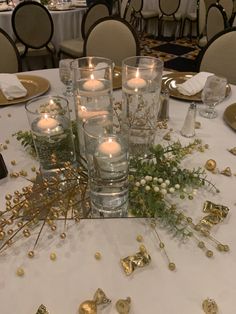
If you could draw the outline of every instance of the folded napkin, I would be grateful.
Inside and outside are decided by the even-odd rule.
[[[12,74],[7,74],[4,73],[0,74],[0,88],[2,91],[2,92],[7,99],[8,100],[13,100],[13,99],[22,97],[26,96],[27,92],[26,88],[23,86],[19,80],[16,75]]]
[[[214,74],[207,72],[199,72],[198,74],[194,75],[194,76],[183,83],[181,84],[175,84],[177,85],[177,89],[181,94],[189,96],[195,95],[203,89],[205,84],[208,77],[209,76]]]

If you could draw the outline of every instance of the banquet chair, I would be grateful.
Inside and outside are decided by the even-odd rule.
[[[15,35],[17,40],[16,45],[22,59],[28,57],[36,57],[38,56],[44,58],[47,56],[51,56],[52,65],[55,67],[55,48],[51,42],[54,30],[53,20],[49,12],[46,7],[39,3],[35,1],[23,1],[18,4],[13,11],[11,20],[13,29]]]
[[[232,19],[234,5],[233,0],[221,0],[217,1],[224,9],[226,13],[227,17],[227,20],[230,21],[231,21],[231,17]]]
[[[124,18],[139,32],[143,31],[142,30],[142,17],[141,13],[143,6],[143,0],[130,0],[126,12],[125,10],[125,14]]]
[[[206,33],[207,41],[208,41],[214,36],[221,31],[228,27],[227,17],[226,13],[224,9],[220,4],[216,3],[211,5],[208,10],[206,20]]]
[[[97,1],[97,2],[91,5],[83,16],[82,20],[81,29],[82,39],[78,39],[78,38],[62,41],[59,46],[59,50],[58,55],[60,60],[61,53],[62,54],[74,58],[82,57],[83,56],[84,46],[84,40],[91,26],[97,21],[102,18],[110,15],[110,10],[105,1]]]
[[[214,36],[207,44],[207,45],[200,53],[198,57],[198,71],[204,71],[211,72],[217,75],[222,76],[227,78],[228,82],[232,84],[236,84],[236,53],[235,55],[236,47],[236,27],[232,27],[222,31]]]
[[[140,55],[140,48],[137,34],[131,25],[126,21],[124,19],[111,17],[105,17],[94,24],[87,35],[85,40],[84,51],[84,56],[95,56],[108,58],[112,60],[116,66],[122,66],[122,60],[126,58],[131,56]]]
[[[207,38],[205,33],[206,29],[206,13],[207,13],[206,9],[206,5],[205,0],[200,0],[198,1],[197,12],[197,31],[198,45],[200,48],[204,47],[207,43]]]
[[[20,55],[13,40],[11,38],[4,30],[0,28],[0,73],[13,73],[20,72],[22,69],[20,57]]]
[[[204,0],[206,8],[206,13],[211,5],[216,3],[218,1],[216,0]]]
[[[196,24],[197,20],[197,11],[199,0],[197,0],[192,3],[191,4],[191,8],[187,10],[185,17],[183,21],[183,24],[181,37],[185,36],[184,35],[185,27],[187,22],[189,25],[190,31],[189,29],[190,39],[192,39],[193,24]]]
[[[159,16],[159,33],[158,31],[159,36],[162,36],[162,30],[164,21],[165,22],[176,22],[178,25],[179,23],[179,37],[181,37],[182,29],[182,14],[177,10],[179,9],[181,0],[159,0],[160,15]]]

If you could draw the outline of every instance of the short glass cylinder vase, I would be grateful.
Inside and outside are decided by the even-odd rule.
[[[145,155],[147,152],[149,147],[154,144],[157,122],[158,109],[160,92],[161,88],[163,68],[163,61],[153,57],[139,56],[135,56],[123,60],[122,67],[122,127],[125,128],[129,135],[129,139],[130,155]]]
[[[34,143],[42,174],[49,174],[60,168],[64,168],[65,163],[68,162],[72,164],[75,160],[75,151],[68,104],[67,99],[57,96],[43,96],[30,100],[26,105],[26,110]]]
[[[112,69],[113,65],[111,60],[105,58],[95,57],[85,57],[74,60],[72,64],[75,108],[79,143],[79,149],[81,157],[85,157],[85,149],[83,129],[83,123],[89,118],[99,115],[108,115],[112,122]]]
[[[121,217],[127,215],[128,201],[128,172],[129,168],[128,153],[128,146],[127,137],[114,132],[112,123],[107,115],[100,115],[86,120],[83,125],[84,129],[86,156],[88,164],[88,169],[91,207],[94,216],[111,217]]]

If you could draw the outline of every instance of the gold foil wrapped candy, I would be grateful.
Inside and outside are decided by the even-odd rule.
[[[116,308],[119,314],[128,314],[130,311],[131,299],[132,298],[128,297],[125,299],[121,299],[116,302]]]
[[[213,299],[209,299],[209,298],[205,300],[204,300],[202,304],[202,307],[205,313],[206,314],[217,314],[218,312],[218,307],[216,303]]]
[[[202,218],[200,221],[201,224],[208,227],[209,228],[221,222],[227,217],[229,210],[230,209],[226,206],[212,203],[211,201],[206,201],[203,206],[203,212],[208,213],[208,215]]]
[[[135,269],[139,267],[143,267],[149,264],[151,260],[151,258],[146,249],[144,245],[141,245],[140,248],[139,252],[138,252],[135,254],[121,259],[121,264],[124,271],[126,275],[130,275]]]
[[[101,305],[105,306],[109,304],[110,304],[111,300],[107,298],[105,294],[102,289],[98,288],[94,295],[94,296],[93,300],[87,300],[80,304],[79,309],[79,314],[96,314],[97,312],[97,307]]]

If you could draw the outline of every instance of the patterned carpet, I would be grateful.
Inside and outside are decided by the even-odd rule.
[[[154,56],[160,58],[164,61],[165,67],[166,69],[170,69],[180,71],[191,71],[196,72],[196,58],[200,52],[200,48],[197,45],[196,39],[189,40],[185,38],[179,39],[174,40],[173,38],[155,39],[154,36],[146,34],[148,35],[144,35],[140,42],[142,55]]]

